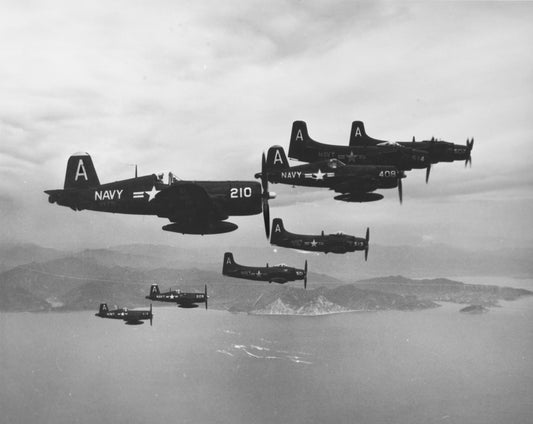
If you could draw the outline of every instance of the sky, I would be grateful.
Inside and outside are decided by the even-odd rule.
[[[218,2],[196,1],[7,1],[0,4],[0,215],[0,239],[5,242],[30,242],[54,248],[74,249],[143,242],[181,246],[265,246],[262,216],[229,218],[240,227],[234,233],[206,236],[185,236],[160,230],[166,219],[71,210],[49,204],[43,190],[62,188],[68,156],[78,151],[90,152],[101,183],[132,177],[137,163],[140,175],[170,170],[182,179],[251,180],[260,169],[261,153],[276,144],[288,149],[292,121],[306,120],[311,138],[324,143],[347,144],[352,120],[364,120],[367,133],[374,138],[395,141],[435,137],[464,145],[467,138],[475,137],[472,168],[459,162],[434,165],[428,185],[424,183],[425,170],[411,171],[403,182],[404,200],[400,206],[396,190],[384,190],[385,200],[366,204],[337,202],[328,190],[271,185],[278,197],[271,201],[271,217],[282,217],[288,231],[305,233],[341,231],[361,237],[368,225],[373,242],[386,245],[418,245],[442,243],[467,249],[497,249],[503,247],[533,247],[532,217],[533,199],[532,147],[533,73],[533,2],[464,2],[240,1]]]

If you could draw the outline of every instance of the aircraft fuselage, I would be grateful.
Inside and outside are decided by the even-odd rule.
[[[297,148],[292,146],[289,150],[289,157],[304,162],[311,163],[335,158],[349,165],[387,165],[396,167],[405,170],[426,168],[429,163],[427,156],[427,152],[397,145],[385,146],[350,146],[330,145],[308,140],[300,143]]]
[[[181,306],[186,307],[194,307],[198,306],[197,303],[206,303],[206,297],[205,293],[186,293],[178,291],[173,290],[168,292],[156,294],[152,294],[146,297],[146,298],[154,301],[158,301],[170,303],[175,303]]]
[[[283,235],[279,236],[273,244],[278,246],[314,252],[335,253],[341,254],[348,252],[360,251],[365,250],[366,242],[364,238],[357,238],[353,236],[340,234],[318,235],[304,235],[285,232]]]
[[[324,187],[331,188],[338,192],[362,192],[371,191],[382,188],[392,188],[397,187],[399,178],[403,177],[403,173],[398,168],[391,166],[361,165],[341,165],[335,166],[337,162],[333,161],[326,161],[296,166],[285,169],[268,171],[268,180],[272,183],[278,183],[301,186],[316,187]]]
[[[273,282],[283,284],[290,281],[301,280],[305,278],[305,270],[282,265],[278,265],[269,267],[255,267],[239,265],[235,265],[232,269],[224,271],[224,275],[232,277],[252,280]]]
[[[152,316],[152,312],[149,310],[132,310],[125,308],[122,308],[114,310],[101,311],[95,314],[97,316],[103,318],[124,320],[128,324],[142,324],[142,320],[150,320]]]
[[[69,207],[75,210],[89,210],[115,213],[141,215],[156,215],[162,217],[168,217],[167,206],[163,211],[156,199],[158,193],[170,187],[193,183],[203,188],[217,206],[228,216],[252,215],[261,213],[262,209],[261,198],[261,187],[259,183],[254,181],[177,181],[170,185],[159,181],[156,174],[102,184],[96,187],[62,189],[45,191],[49,196],[49,202]],[[180,205],[176,204],[174,209],[179,209]]]

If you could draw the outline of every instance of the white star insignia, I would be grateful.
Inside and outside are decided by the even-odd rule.
[[[353,162],[356,156],[356,155],[353,154],[353,151],[350,151],[350,154],[348,156],[349,161],[352,162]]]
[[[313,175],[314,176],[316,180],[321,180],[323,179],[325,174],[319,169],[318,172]]]
[[[260,277],[261,275],[261,273],[259,269],[257,272],[257,277]]]
[[[161,190],[157,190],[154,185],[151,191],[145,191],[146,195],[147,193],[149,197],[148,200],[149,201],[153,200],[157,194]]]
[[[317,243],[314,238],[311,243],[312,248],[313,247],[316,247],[317,245]]]

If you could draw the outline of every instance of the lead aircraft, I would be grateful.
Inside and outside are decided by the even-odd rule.
[[[266,231],[268,238],[270,224],[268,200],[275,197],[275,193],[269,193],[266,180],[264,188],[256,181],[180,181],[169,172],[167,180],[165,174],[154,174],[137,177],[137,170],[134,178],[104,184],[100,184],[90,155],[86,153],[76,153],[68,159],[64,189],[48,190],[44,192],[49,195],[49,202],[68,207],[76,211],[87,210],[116,213],[143,215],[154,215],[168,219],[172,223],[162,227],[162,230],[186,234],[214,234],[230,232],[238,228],[236,224],[225,220],[230,216],[256,215],[263,211]]]
[[[427,168],[430,164],[426,151],[389,143],[381,145],[364,145],[348,146],[324,144],[311,139],[308,133],[306,121],[293,121],[288,154],[289,158],[309,163],[331,159],[335,158],[347,164],[354,165],[385,165],[394,166],[402,170],[420,169]]]
[[[416,141],[414,136],[411,141],[407,141],[391,142],[397,144],[406,147],[410,147],[427,152],[430,163],[426,169],[426,184],[428,180],[431,168],[431,164],[435,164],[439,162],[451,162],[461,160],[465,160],[465,166],[472,163],[471,153],[475,139],[467,139],[466,145],[461,145],[436,139],[433,137],[429,140]],[[367,135],[362,121],[353,121],[350,134],[349,146],[354,147],[383,145],[392,144],[388,141],[375,139]]]
[[[176,303],[178,307],[185,308],[194,308],[198,307],[198,303],[205,303],[205,308],[207,311],[208,307],[207,285],[204,286],[204,293],[195,293],[197,292],[190,293],[182,292],[180,289],[176,290],[170,290],[167,292],[161,293],[157,284],[151,284],[150,293],[146,298],[155,301],[159,301],[172,303]]]
[[[239,265],[234,260],[232,252],[225,252],[223,260],[223,275],[238,278],[260,281],[266,281],[281,284],[297,280],[304,280],[304,289],[307,285],[307,261],[305,261],[304,269],[299,269],[282,264],[273,266],[266,265],[266,267],[256,267]]]
[[[150,325],[152,325],[153,320],[152,305],[150,305],[150,310],[136,310],[138,309],[131,310],[127,308],[121,308],[113,310],[109,310],[106,303],[102,303],[99,308],[99,312],[94,315],[102,318],[117,319],[125,320],[125,324],[130,325],[138,325],[143,324],[142,320],[150,320]]]
[[[349,202],[368,202],[382,199],[383,195],[372,192],[378,189],[394,188],[398,187],[400,203],[402,202],[402,179],[406,177],[403,171],[394,166],[372,165],[348,165],[336,158],[290,167],[284,149],[280,146],[271,146],[268,151],[268,156],[266,160],[263,152],[261,173],[256,173],[255,178],[267,179],[270,183],[281,183],[295,186],[324,187],[341,194],[334,197],[334,199]]]
[[[320,235],[309,235],[297,234],[286,231],[281,218],[275,218],[272,223],[272,229],[270,241],[271,244],[283,247],[314,252],[335,253],[342,254],[348,252],[361,251],[365,251],[365,261],[367,261],[369,245],[369,228],[366,229],[366,238],[358,238],[354,236],[341,233],[331,234],[324,234],[324,230]]]

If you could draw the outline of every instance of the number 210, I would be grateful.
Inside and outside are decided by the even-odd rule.
[[[252,196],[252,191],[251,187],[240,187],[238,188],[231,188],[230,191],[230,197],[233,198],[244,198],[242,197],[248,198]]]

